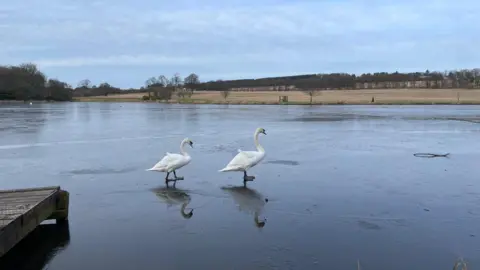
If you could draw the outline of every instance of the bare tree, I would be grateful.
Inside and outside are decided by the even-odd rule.
[[[146,80],[145,84],[148,94],[148,96],[151,100],[151,96],[152,92],[155,98],[159,98],[159,92],[161,89],[166,87],[168,83],[168,79],[166,79],[166,77],[162,75],[161,74],[158,78],[154,77],[150,77],[150,78]]]
[[[166,76],[162,75],[160,75],[157,80],[158,83],[163,87],[167,87],[170,83],[170,82]]]
[[[227,99],[230,94],[230,90],[228,89],[224,89],[226,90],[222,90],[220,93],[221,95],[224,99],[225,100]]]
[[[101,82],[103,83],[99,84],[97,88],[99,92],[99,94],[103,94],[104,96],[108,96],[109,93],[114,92],[115,88],[113,86],[106,82]]]
[[[109,84],[110,83],[105,82],[101,83],[98,87],[99,88],[114,88]]]
[[[183,99],[185,97],[185,93],[184,89],[180,88],[179,87],[176,91],[175,89],[175,92],[177,96],[179,99]]]
[[[157,94],[159,99],[161,100],[165,100],[167,101],[171,99],[172,97],[173,92],[173,88],[169,87],[165,87],[159,88],[161,87],[155,87],[157,88],[156,91]]]
[[[47,87],[52,88],[68,88],[68,84],[64,82],[60,81],[56,79],[49,79],[46,84],[47,84]]]
[[[179,73],[175,73],[170,80],[168,86],[172,88],[173,88],[173,93],[174,91],[177,96],[177,97],[181,99],[185,97],[185,92],[182,86],[182,81],[183,81]]]
[[[39,73],[40,72],[35,64],[31,63],[23,63],[18,66],[20,69],[31,75],[34,75]]]
[[[193,94],[193,89],[186,88],[182,87],[183,88],[177,88],[176,93],[177,97],[182,99],[186,97],[190,99]]]
[[[174,87],[175,90],[181,86],[183,82],[183,81],[179,73],[175,73],[172,77],[170,81],[170,85]]]
[[[194,90],[190,88],[186,88],[185,91],[185,95],[187,98],[191,98],[194,92]]]
[[[80,88],[91,88],[92,85],[90,80],[88,79],[83,79],[85,80],[81,80],[78,84],[77,87]]]
[[[302,92],[310,97],[310,105],[313,104],[313,97],[321,94],[321,92],[315,89],[306,89],[302,90]]]
[[[196,89],[200,83],[199,76],[194,73],[192,73],[184,79],[184,85],[187,89],[191,89],[192,91]]]
[[[151,77],[145,81],[145,85],[147,88],[152,86],[158,84],[158,82],[157,78],[153,77]]]
[[[17,68],[25,74],[29,74],[25,77],[25,82],[29,85],[30,85],[31,89],[41,89],[45,87],[46,86],[47,78],[44,73],[43,73],[39,70],[38,69],[36,65],[32,63],[22,63],[24,64],[20,64]]]
[[[480,69],[476,68],[477,69],[473,69],[472,74],[473,72],[473,83],[475,88],[479,88],[480,86]]]
[[[313,97],[318,95],[321,93],[315,88],[310,86],[310,82],[306,81],[301,81],[297,83],[296,84],[295,86],[298,90],[299,88],[302,92],[310,97],[310,104],[313,104]]]

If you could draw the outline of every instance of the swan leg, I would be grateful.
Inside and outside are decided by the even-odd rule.
[[[255,178],[255,176],[248,176],[245,170],[244,172],[244,181],[253,181]]]
[[[180,176],[181,177],[177,177],[176,172],[174,169],[173,174],[174,172],[175,181],[180,180],[184,180],[184,177]]]
[[[165,182],[168,186],[168,182],[176,182],[174,181],[178,180],[175,174],[175,173],[174,171],[175,179],[170,179],[168,178],[170,174],[170,172],[167,172],[167,174],[165,178]]]
[[[168,188],[168,182],[172,180],[168,179],[170,172],[167,172],[165,179],[165,183]]]

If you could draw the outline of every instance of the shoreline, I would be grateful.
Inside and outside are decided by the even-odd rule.
[[[116,94],[106,96],[74,97],[74,102],[135,102],[150,103],[183,104],[252,105],[310,105],[314,106],[323,105],[480,105],[480,89],[359,89],[357,90],[326,90],[316,91],[311,98],[308,92],[296,91],[230,91],[226,99],[222,96],[222,92],[216,91],[194,91],[192,96],[181,98],[175,95],[169,101],[159,100],[144,100],[144,98],[149,96],[147,92]]]
[[[31,101],[33,104],[38,103],[49,103],[66,102],[72,102],[70,101],[55,101],[49,100],[51,101],[43,100],[30,100],[26,101],[20,100],[0,100],[0,104],[29,104]]]
[[[426,101],[410,101],[404,102],[400,101],[392,102],[347,102],[315,102],[311,103],[307,102],[269,102],[247,101],[238,101],[240,102],[232,101],[228,102],[209,101],[187,100],[179,101],[175,100],[167,101],[153,101],[151,100],[147,101],[138,99],[134,99],[94,98],[75,98],[72,102],[93,102],[116,103],[150,103],[173,104],[184,104],[207,105],[293,105],[310,106],[333,105],[339,106],[346,105],[344,106],[353,105],[375,105],[379,106],[396,105],[416,105],[420,106],[431,105],[480,105],[480,101],[476,102],[476,101],[453,102],[443,101],[432,102]]]

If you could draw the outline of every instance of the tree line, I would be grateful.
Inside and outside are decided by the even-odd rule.
[[[359,75],[343,73],[319,74],[314,74],[293,76],[262,78],[258,79],[228,80],[211,81],[200,84],[199,89],[204,90],[224,90],[226,89],[244,91],[245,90],[266,90],[281,91],[313,89],[318,90],[368,89],[411,88],[480,88],[480,69],[464,69],[459,70],[440,72],[431,72],[427,70],[423,72],[402,73],[396,72],[391,73],[385,72],[371,73],[367,73]]]
[[[233,80],[216,80],[201,82],[199,76],[193,73],[183,78],[177,73],[170,77],[162,75],[148,78],[142,87],[137,88],[123,89],[113,86],[106,82],[95,85],[88,79],[81,80],[75,88],[70,85],[57,79],[49,78],[37,68],[36,64],[27,63],[16,66],[0,66],[0,100],[41,100],[70,101],[74,97],[83,97],[125,93],[134,93],[141,92],[146,94],[142,99],[149,100],[157,99],[166,100],[171,99],[174,94],[181,98],[190,97],[194,91],[223,91],[225,99],[229,91],[283,91],[298,90],[310,92],[318,90],[367,89],[410,88],[480,88],[480,69],[468,69],[439,72],[430,72],[430,71],[406,73],[395,72],[391,73],[386,72],[368,73],[359,75],[344,73],[318,74],[308,74],[304,75]]]
[[[178,72],[171,77],[161,75],[157,77],[151,77],[146,80],[143,86],[138,89],[130,89],[126,90],[116,89],[115,93],[121,93],[142,92],[147,94],[143,96],[143,100],[170,100],[174,94],[181,98],[190,97],[194,91],[221,91],[225,99],[229,91],[285,91],[298,90],[303,91],[310,95],[317,90],[372,89],[431,88],[431,89],[460,88],[472,89],[480,87],[480,69],[464,69],[441,72],[431,72],[427,70],[423,72],[402,73],[398,72],[388,73],[389,72],[367,73],[359,75],[343,73],[319,74],[311,74],[292,76],[272,77],[253,79],[225,80],[216,80],[201,82],[198,75],[193,72],[183,79]],[[114,93],[112,89],[91,87],[85,84],[78,84],[83,88],[89,90],[81,94],[85,96],[107,94],[101,91],[109,90],[109,93]]]
[[[0,100],[17,100],[22,101],[35,100],[58,101],[71,101],[76,96],[91,96],[106,95],[114,93],[120,93],[137,92],[141,89],[130,89],[126,90],[115,87],[106,82],[101,83],[97,86],[92,84],[90,80],[86,79],[79,82],[77,86],[73,87],[69,84],[55,78],[49,78],[32,63],[25,63],[17,66],[0,66]]]
[[[0,66],[0,100],[21,100],[25,101],[30,100],[41,100],[64,101],[68,101],[72,99],[73,94],[71,86],[66,83],[54,78],[47,78],[46,75],[37,69],[36,65],[29,63],[28,63],[17,66]]]
[[[193,73],[184,78],[181,77],[179,73],[175,73],[171,78],[161,75],[157,77],[151,77],[145,81],[145,86],[142,90],[147,92],[147,95],[143,96],[143,100],[153,100],[158,99],[163,100],[167,100],[171,99],[174,93],[180,98],[191,97],[194,90],[198,90],[201,85],[198,74]]]

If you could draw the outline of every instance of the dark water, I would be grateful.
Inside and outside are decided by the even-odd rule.
[[[3,265],[1,269],[47,269],[51,270],[122,269],[355,269],[359,260],[363,270],[383,269],[450,269],[459,257],[469,262],[469,269],[480,269],[480,123],[480,106],[321,106],[317,107],[275,106],[229,106],[95,103],[69,103],[62,104],[4,105],[0,109],[0,189],[58,185],[70,192],[70,222],[67,228],[41,227],[7,257],[9,266]],[[188,149],[193,158],[192,163],[177,172],[186,179],[177,183],[176,190],[166,189],[163,182],[164,174],[144,171],[161,158],[166,151],[178,152],[178,145],[185,136],[195,141],[194,149]],[[252,136],[256,127],[264,127],[268,135],[259,138],[267,153],[264,162],[250,171],[257,179],[242,189],[242,173],[218,173],[240,149],[254,149]],[[451,153],[448,158],[421,158],[412,156],[415,152]]]

